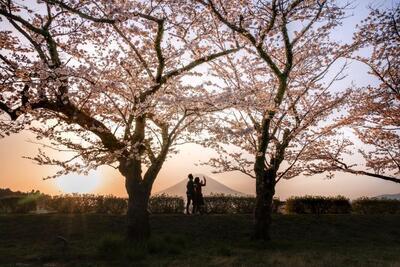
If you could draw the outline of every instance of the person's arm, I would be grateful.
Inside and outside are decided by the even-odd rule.
[[[202,182],[202,186],[206,186],[206,178],[203,176],[204,181]]]

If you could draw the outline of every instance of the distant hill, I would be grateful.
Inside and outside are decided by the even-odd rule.
[[[400,193],[398,194],[387,194],[376,196],[376,198],[382,198],[391,199],[395,199],[400,200]]]
[[[200,174],[193,174],[194,177],[200,177],[202,180],[203,176],[205,176],[207,180],[207,185],[202,189],[203,195],[218,194],[232,195],[241,196],[245,196],[247,195],[243,193],[232,189],[210,177]],[[163,194],[174,196],[177,196],[186,197],[186,185],[188,181],[188,179],[184,179],[176,184],[164,190],[155,193],[154,195]]]

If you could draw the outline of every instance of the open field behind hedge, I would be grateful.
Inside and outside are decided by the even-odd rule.
[[[148,244],[139,246],[121,243],[125,227],[125,216],[90,214],[43,214],[41,215],[0,215],[0,266],[8,266],[21,263],[28,264],[19,266],[31,266],[45,264],[49,266],[212,266],[322,266],[400,266],[400,230],[399,225],[400,215],[357,215],[353,214],[335,215],[275,215],[273,219],[272,243],[253,243],[250,239],[252,220],[251,215],[210,215],[196,216],[174,215],[154,215],[150,217],[154,235]],[[67,244],[60,238],[66,238]]]

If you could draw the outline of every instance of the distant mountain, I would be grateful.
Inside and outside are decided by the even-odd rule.
[[[382,198],[391,199],[400,200],[400,193],[398,194],[387,194],[376,196],[376,198]]]
[[[207,180],[207,185],[202,189],[203,195],[218,194],[232,195],[241,196],[245,196],[247,195],[243,193],[232,189],[219,182],[212,178],[201,174],[193,174],[194,177],[198,177],[202,179],[203,179],[203,176],[205,176]],[[186,185],[188,181],[188,179],[184,179],[176,184],[164,190],[155,193],[154,195],[164,194],[173,196],[177,196],[186,197]]]

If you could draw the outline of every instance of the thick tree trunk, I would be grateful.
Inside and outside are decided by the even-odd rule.
[[[149,218],[148,205],[150,194],[149,190],[145,186],[141,185],[137,185],[129,190],[128,208],[127,215],[127,239],[135,241],[140,241],[148,239],[150,236],[150,225]]]
[[[270,240],[270,228],[272,220],[272,211],[273,197],[275,193],[275,180],[276,176],[274,172],[270,171],[266,171],[263,175],[257,177],[256,186],[256,204],[254,212],[254,233],[253,238],[257,240]]]
[[[126,182],[125,180],[125,185],[128,195],[127,227],[127,239],[134,241],[143,241],[149,238],[151,230],[150,226],[148,206],[153,183],[160,169],[162,164],[152,164],[147,171],[145,176],[142,180],[140,173],[136,170],[140,169],[138,167],[134,168],[123,169],[121,173],[125,174]]]
[[[140,174],[135,171],[135,169],[131,169],[130,172],[123,172],[128,175],[124,176],[126,177],[125,185],[128,195],[127,225],[127,239],[134,241],[142,241],[148,239],[150,235],[150,227],[148,207],[149,200],[151,191],[151,187],[140,178]]]
[[[127,228],[127,238],[133,241],[138,242],[148,239],[151,231],[149,219],[149,214],[148,207],[152,186],[165,160],[170,143],[164,132],[163,139],[163,146],[157,158],[153,156],[151,159],[151,164],[142,177],[142,160],[135,158],[130,160],[125,157],[121,158],[119,169],[121,173],[125,178],[125,185],[128,195]],[[140,117],[135,119],[135,133],[134,138],[135,144],[143,144],[139,146],[139,155],[143,155],[145,148],[144,142],[145,130],[145,117]]]

